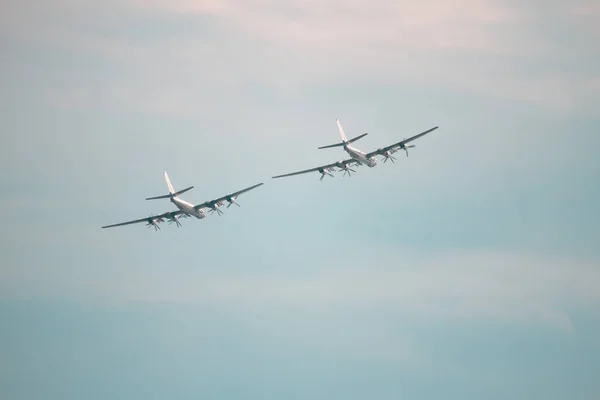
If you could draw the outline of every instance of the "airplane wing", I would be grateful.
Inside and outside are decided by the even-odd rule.
[[[260,183],[241,190],[221,197],[210,201],[207,201],[201,204],[194,206],[195,210],[203,209],[201,208],[214,209],[222,205],[224,201],[230,202],[227,207],[231,206],[231,204],[235,204],[239,206],[235,200],[238,196],[244,193],[254,189],[264,184],[265,183]]]
[[[359,162],[354,159],[349,159],[341,161],[313,168],[291,173],[275,176],[272,177],[273,179],[278,178],[297,175],[313,172],[317,171],[321,173],[321,180],[326,175],[334,176],[330,173],[335,171],[334,167],[338,167],[341,170],[348,170],[352,164],[359,164]]]
[[[439,125],[428,130],[418,134],[409,138],[396,143],[377,150],[369,153],[366,156],[369,158],[375,155],[383,155],[387,152],[391,150],[397,150],[400,148],[404,148],[405,144],[410,142],[435,130],[439,128]]]
[[[149,226],[153,225],[157,228],[157,224],[164,221],[164,218],[171,219],[180,214],[182,214],[182,211],[173,211],[164,213],[156,216],[152,216],[135,220],[120,223],[104,226],[101,228],[107,228],[120,226],[138,223],[142,222],[146,222]]]

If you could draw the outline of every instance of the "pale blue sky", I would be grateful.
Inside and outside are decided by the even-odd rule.
[[[296,2],[260,0],[238,0],[4,1],[0,15],[0,133],[0,204],[5,213],[0,230],[0,398],[5,399],[305,398],[322,399],[596,399],[600,394],[600,248],[600,162],[598,158],[600,118],[600,8],[593,1],[346,1]],[[316,150],[338,139],[335,118],[340,119],[348,136],[369,132],[356,146],[369,151],[437,125],[441,128],[419,140],[407,159],[319,183],[317,174],[272,181],[271,176],[344,158],[340,149]],[[168,170],[175,187],[196,186],[183,197],[195,204],[262,181],[266,185],[239,198],[241,205],[201,221],[185,220],[183,229],[165,225],[159,234],[141,225],[102,231],[99,226],[171,210],[167,201],[146,202],[144,198],[166,192],[161,172]]]

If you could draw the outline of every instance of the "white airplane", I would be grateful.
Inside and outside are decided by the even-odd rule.
[[[362,134],[352,139],[348,140],[338,119],[335,119],[343,142],[317,148],[322,149],[336,147],[342,147],[349,154],[351,158],[346,160],[340,161],[317,167],[301,171],[272,177],[272,179],[302,174],[317,171],[321,174],[320,181],[327,175],[332,176],[331,172],[336,172],[335,167],[339,168],[339,171],[343,171],[345,175],[351,176],[351,172],[357,172],[349,166],[355,165],[357,166],[366,165],[372,168],[376,166],[377,162],[374,156],[379,155],[383,156],[384,164],[389,158],[393,163],[396,158],[391,155],[399,150],[405,150],[408,158],[408,148],[415,147],[415,145],[411,145],[407,146],[406,144],[438,128],[437,126],[426,131],[404,140],[369,153],[365,153],[349,145],[365,136],[369,133]]]
[[[214,200],[208,201],[198,205],[194,205],[186,201],[179,198],[179,195],[192,189],[193,186],[186,188],[176,192],[173,187],[168,175],[165,170],[164,175],[169,190],[169,194],[154,197],[146,198],[146,200],[164,199],[169,199],[179,210],[166,212],[157,216],[153,216],[116,224],[101,227],[107,228],[137,223],[143,222],[147,222],[147,226],[154,226],[155,230],[160,230],[158,224],[166,218],[171,223],[175,222],[178,227],[182,226],[178,218],[182,217],[186,218],[192,216],[202,220],[206,215],[203,209],[208,209],[211,214],[215,212],[220,216],[223,212],[220,208],[226,200],[228,202],[227,209],[233,204],[240,206],[236,201],[237,197],[242,194],[264,184],[260,183],[239,191],[226,195]]]

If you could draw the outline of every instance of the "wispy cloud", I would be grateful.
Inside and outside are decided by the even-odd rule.
[[[581,1],[577,2],[573,5],[571,7],[572,12],[576,15],[586,17],[600,17],[600,4],[594,1],[587,0],[589,1]]]
[[[248,1],[229,1],[216,2],[154,1],[153,5],[167,11],[215,17],[226,29],[238,29],[282,50],[290,63],[269,55],[269,50],[260,53],[269,65],[269,77],[274,70],[297,71],[304,76],[320,81],[349,76],[375,76],[388,82],[417,81],[423,85],[445,85],[528,102],[567,112],[588,109],[589,102],[598,103],[600,94],[590,83],[597,77],[574,77],[547,66],[547,71],[525,74],[518,69],[528,70],[528,60],[551,57],[559,51],[551,39],[532,31],[544,18],[545,12],[533,12],[513,4],[493,0],[448,2],[436,0],[421,2],[354,1],[298,2]],[[546,11],[550,16],[559,13],[568,18],[568,11],[558,7]],[[588,4],[578,8],[587,15],[595,9]],[[140,6],[147,7],[146,2],[135,2]]]
[[[199,18],[197,28],[178,31],[178,21],[164,20],[171,34],[149,40],[124,32],[123,36],[107,35],[102,22],[89,22],[97,29],[82,29],[83,24],[72,21],[92,21],[97,10],[92,4],[77,5],[67,0],[56,7],[69,10],[63,24],[42,19],[30,10],[14,12],[7,30],[18,37],[46,41],[55,46],[67,46],[77,54],[102,58],[111,68],[119,70],[121,78],[105,77],[91,84],[72,80],[70,87],[51,90],[47,98],[60,107],[102,101],[105,105],[172,115],[191,115],[197,108],[190,84],[199,92],[203,86],[211,93],[236,93],[247,84],[258,83],[278,90],[281,95],[297,95],[308,85],[336,82],[364,80],[392,85],[417,84],[427,87],[442,87],[534,104],[547,109],[565,112],[593,112],[600,101],[600,91],[594,83],[598,78],[597,73],[573,74],[559,64],[574,63],[582,53],[589,54],[589,45],[575,50],[563,47],[539,29],[558,15],[573,30],[577,30],[580,18],[594,20],[595,5],[582,2],[568,9],[558,6],[535,12],[517,4],[492,0],[448,2],[440,0],[391,2],[378,0],[369,2],[332,0],[328,1],[284,2],[266,0],[240,1],[233,0],[213,1],[150,1],[124,0],[114,2],[102,12],[129,15],[151,15],[155,18],[171,14]],[[33,30],[22,29],[33,24]],[[561,51],[569,56],[560,58]]]
[[[142,7],[154,6],[166,11],[214,16],[267,40],[322,51],[351,51],[356,53],[369,50],[368,45],[376,45],[376,51],[388,48],[455,48],[491,52],[499,51],[498,47],[491,46],[489,40],[499,39],[494,35],[489,36],[493,24],[516,22],[525,18],[517,9],[505,6],[503,2],[491,0],[483,1],[465,0],[451,3],[437,0],[431,0],[417,3],[408,1],[393,2],[381,1],[368,2],[360,1],[326,1],[284,2],[266,0],[250,1],[221,1],[197,2],[184,0],[171,2],[163,1],[146,2],[138,1],[134,3]],[[512,46],[504,50],[516,51]]]
[[[65,293],[85,292],[90,299],[99,298],[116,302],[177,302],[256,310],[268,308],[282,309],[301,309],[319,313],[340,309],[393,309],[395,313],[463,319],[485,319],[515,323],[540,323],[568,331],[573,329],[568,313],[584,304],[600,307],[600,271],[595,263],[575,260],[549,258],[504,252],[453,252],[433,257],[423,258],[404,252],[400,263],[396,250],[388,249],[381,252],[375,265],[372,257],[336,257],[336,261],[323,260],[322,273],[294,278],[260,274],[230,276],[226,274],[197,275],[189,276],[168,273],[148,274],[134,267],[120,274],[119,279],[63,282],[58,285],[70,287]],[[10,281],[10,275],[2,280]]]
[[[571,11],[577,20],[586,30],[590,36],[590,40],[597,42],[600,37],[600,4],[595,1],[583,1],[572,6]]]

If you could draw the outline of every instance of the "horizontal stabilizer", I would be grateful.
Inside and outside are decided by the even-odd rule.
[[[335,144],[319,147],[317,148],[320,149],[330,148],[343,146],[346,144],[343,142]]]
[[[173,196],[177,196],[190,190],[194,188],[194,186],[190,186],[190,187],[183,189],[174,193]]]
[[[194,188],[194,186],[189,186],[191,187],[186,188],[174,193],[165,195],[147,198],[146,199],[146,200],[165,199],[171,198],[171,196],[176,197],[181,194],[190,190]]]
[[[369,133],[366,133],[362,134],[354,138],[349,140],[347,143],[352,143],[366,136]]]
[[[154,197],[146,198],[146,200],[164,199],[167,199],[171,197],[171,194],[167,194],[167,195],[158,196]]]
[[[317,148],[320,149],[330,148],[337,147],[344,146],[344,145],[352,143],[366,136],[369,133],[365,133],[351,139],[350,140],[335,144],[319,147]]]

